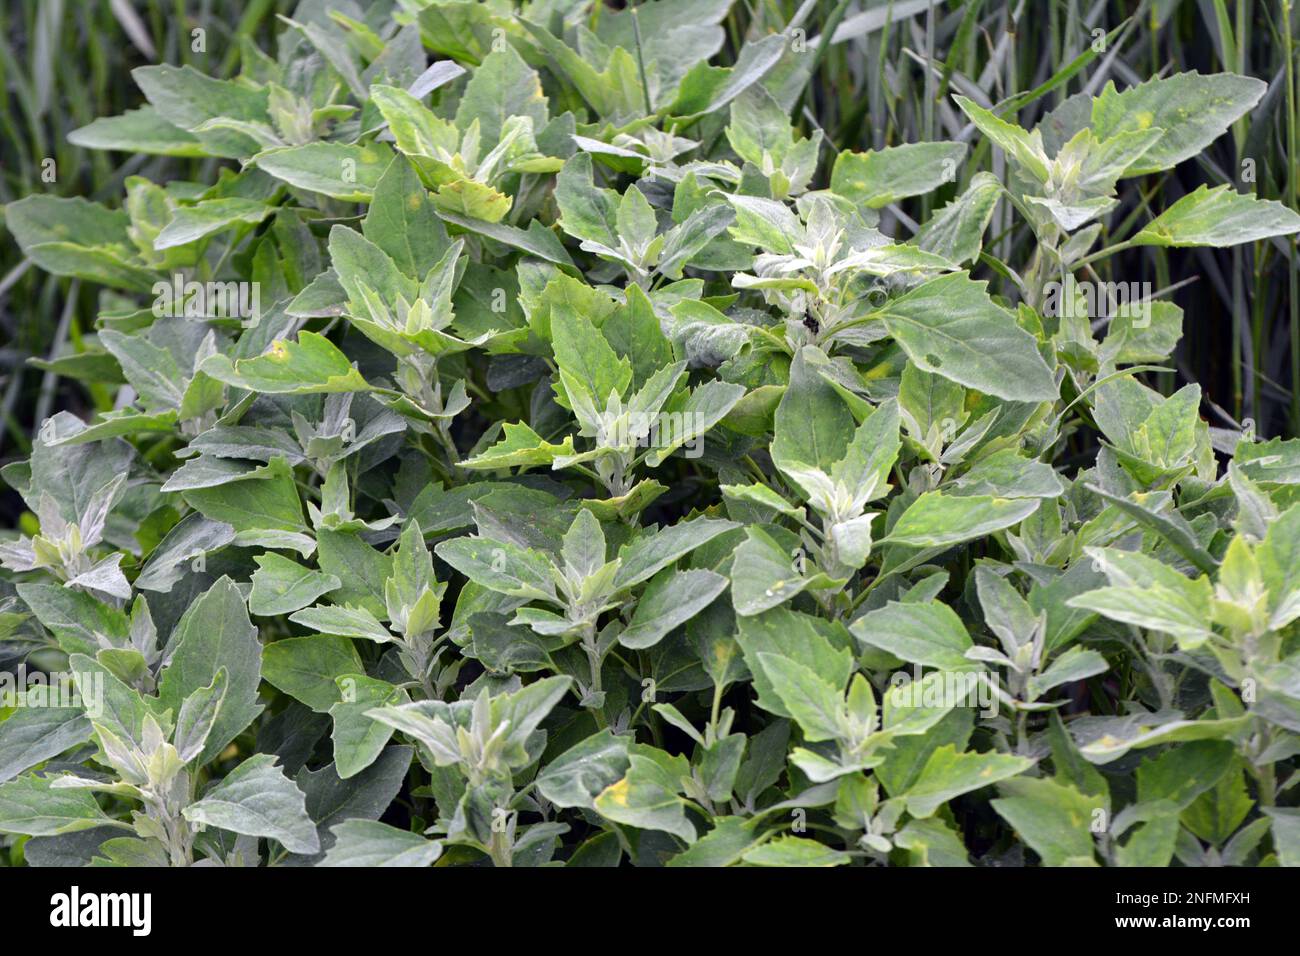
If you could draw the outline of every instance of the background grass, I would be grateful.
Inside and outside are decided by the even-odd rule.
[[[801,28],[814,51],[814,71],[797,114],[805,132],[820,126],[826,134],[821,183],[840,149],[860,150],[930,139],[979,141],[949,191],[955,195],[980,168],[1000,172],[1001,157],[993,155],[952,104],[948,94],[958,91],[985,105],[1023,98],[1019,120],[1026,128],[1072,93],[1188,70],[1245,72],[1270,84],[1259,107],[1195,160],[1173,171],[1128,182],[1103,244],[1122,239],[1146,207],[1159,210],[1199,185],[1223,183],[1295,206],[1297,170],[1295,71],[1297,12],[1289,0],[804,0],[737,0],[727,21],[729,60],[748,37]],[[0,112],[0,203],[41,191],[120,203],[123,179],[137,173],[153,179],[212,179],[211,160],[184,160],[85,151],[67,143],[67,132],[99,116],[115,114],[143,102],[129,71],[148,62],[189,63],[210,74],[231,77],[239,67],[239,37],[247,34],[269,49],[277,14],[290,14],[295,0],[85,0],[25,0],[0,6],[0,76],[6,93]],[[1300,352],[1295,237],[1226,250],[1133,250],[1108,259],[1100,279],[1149,283],[1186,311],[1185,335],[1175,354],[1176,370],[1154,376],[1152,383],[1168,393],[1188,379],[1202,383],[1210,425],[1235,429],[1250,420],[1264,436],[1300,434]],[[93,325],[101,291],[31,269],[7,233],[0,233],[0,461],[25,454],[34,428],[56,408],[112,407],[113,394],[61,381],[31,363],[72,348]],[[1008,262],[1024,261],[1034,237],[1005,210],[990,232],[989,255]],[[904,238],[948,196],[948,191],[890,207],[885,228]],[[192,29],[206,29],[206,52],[192,50]],[[400,0],[399,6],[418,7],[422,0]],[[812,45],[826,33],[836,42]]]
[[[115,115],[145,102],[129,73],[134,67],[155,63],[190,64],[211,75],[230,76],[238,72],[240,34],[268,44],[276,28],[275,15],[292,11],[293,0],[200,0],[24,0],[0,5],[0,79],[5,95],[0,105],[0,204],[35,193],[85,197],[115,205],[122,201],[124,179],[135,174],[155,180],[212,178],[211,160],[187,160],[86,150],[68,143],[66,134],[100,116]],[[80,335],[92,329],[101,291],[32,268],[7,231],[0,234],[0,461],[27,454],[31,435],[44,417],[60,408],[86,406],[82,387],[45,373],[30,363],[76,347]],[[193,51],[192,29],[205,28],[204,52]],[[112,403],[111,393],[98,398]]]

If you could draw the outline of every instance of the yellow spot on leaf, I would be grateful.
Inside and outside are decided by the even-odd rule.
[[[599,799],[606,800],[622,807],[628,806],[629,788],[629,782],[627,777],[625,777],[606,788],[600,795]]]

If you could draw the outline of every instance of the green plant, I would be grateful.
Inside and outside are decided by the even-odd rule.
[[[1134,865],[1300,863],[1300,810],[1290,804],[1299,720],[1299,442],[1209,429],[1195,383],[1166,395],[1146,385],[1182,335],[1183,310],[1142,287],[1102,282],[1095,265],[1129,250],[1254,244],[1300,233],[1300,213],[1227,187],[1203,188],[1110,228],[1125,184],[1197,157],[1259,104],[1265,84],[1241,75],[1184,73],[1067,97],[1028,131],[1016,115],[1077,73],[998,103],[951,97],[978,139],[842,151],[790,122],[831,43],[804,45],[798,21],[740,44],[730,66],[715,66],[731,4],[661,1],[634,8],[408,2],[360,18],[304,3],[267,55],[246,44],[236,80],[160,65],[133,74],[150,105],[79,130],[82,145],[222,160],[206,183],[128,177],[122,207],[36,194],[6,205],[5,223],[26,256],[47,272],[103,286],[96,332],[50,365],[67,378],[126,386],[89,422],[62,410],[40,425],[29,457],[0,471],[31,513],[0,546],[0,650],[51,677],[0,700],[0,827],[15,862],[74,852],[116,865],[222,863],[585,865],[965,865],[973,862]],[[904,199],[928,212],[910,237],[897,230]],[[63,674],[78,694],[54,707],[53,680]],[[1005,243],[1013,214],[1030,243]]]

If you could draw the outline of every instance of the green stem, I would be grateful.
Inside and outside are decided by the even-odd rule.
[[[590,682],[589,693],[594,695],[603,693],[601,658],[594,625],[588,625],[583,634],[581,645],[588,659],[590,675]],[[604,729],[607,725],[602,706],[594,706],[589,708],[599,728]]]
[[[499,830],[493,826],[491,842],[488,849],[493,863],[496,867],[508,868],[512,867],[512,855],[511,848],[507,840],[507,835],[504,829]]]

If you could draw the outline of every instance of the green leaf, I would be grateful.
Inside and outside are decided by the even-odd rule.
[[[1070,607],[1083,608],[1126,623],[1157,630],[1174,635],[1183,648],[1195,649],[1213,638],[1210,616],[1212,590],[1208,578],[1189,579],[1177,571],[1143,555],[1108,549],[1091,549],[1090,555],[1113,582],[1111,586],[1095,589],[1071,598],[1067,603]]]
[[[1109,667],[1104,657],[1094,650],[1071,647],[1040,674],[1029,678],[1027,690],[1030,700],[1036,699],[1048,691],[1063,684],[1075,682],[1105,672]]]
[[[750,670],[759,706],[781,717],[792,717],[768,675],[763,657],[773,655],[783,657],[799,664],[816,675],[824,683],[841,688],[845,686],[853,669],[853,655],[849,647],[848,636],[841,626],[828,624],[817,619],[785,608],[776,608],[755,616],[739,618],[737,639]]]
[[[846,710],[842,690],[824,680],[815,672],[794,660],[773,654],[759,653],[757,657],[774,691],[790,714],[804,732],[805,739],[814,742],[841,739],[846,723]]]
[[[467,231],[481,235],[510,247],[521,250],[548,262],[572,268],[572,261],[556,234],[533,219],[526,230],[503,223],[468,218],[439,208],[437,212],[442,220]]]
[[[1016,831],[1022,840],[1037,853],[1045,866],[1095,865],[1092,831],[1095,810],[1103,809],[1097,798],[1084,795],[1067,784],[1051,779],[1018,778],[1004,783],[998,788],[1003,796],[991,801],[992,806]]]
[[[173,736],[174,745],[182,762],[189,762],[201,753],[220,713],[228,682],[228,673],[224,667],[217,671],[210,685],[193,691],[184,701],[176,720],[176,726]]]
[[[152,244],[155,251],[183,246],[235,226],[257,226],[275,211],[274,207],[260,201],[240,198],[219,198],[199,202],[192,206],[180,206],[174,212],[171,219],[155,237]]]
[[[1002,186],[996,177],[986,172],[979,172],[973,176],[967,189],[958,197],[934,214],[917,233],[916,242],[922,250],[938,255],[956,264],[972,263],[979,257],[984,235],[1002,192]]]
[[[1039,506],[1039,499],[1010,499],[985,496],[952,496],[936,490],[924,494],[907,508],[890,530],[885,542],[912,547],[935,547],[948,546],[989,535],[997,531],[1017,524],[1033,513]]]
[[[1184,196],[1149,223],[1129,241],[1135,245],[1170,247],[1206,246],[1221,247],[1241,244],[1300,231],[1300,214],[1272,200],[1261,200],[1236,192],[1226,184],[1210,189],[1203,185],[1195,191]]]
[[[40,623],[52,633],[65,653],[95,654],[101,646],[101,636],[117,647],[127,642],[129,630],[128,618],[120,609],[100,602],[88,594],[58,585],[32,581],[16,584],[18,595]]]
[[[383,117],[398,149],[403,153],[415,158],[416,168],[427,168],[434,165],[422,163],[420,157],[437,158],[445,154],[457,154],[460,146],[460,132],[452,121],[440,117],[429,109],[416,97],[404,90],[383,84],[376,84],[370,90],[371,101]]]
[[[735,549],[731,572],[733,604],[738,615],[748,616],[760,613],[784,603],[807,588],[813,581],[796,568],[796,555],[788,553],[769,535],[757,526],[746,527],[746,540]]]
[[[1014,317],[991,300],[986,291],[987,282],[975,282],[964,272],[934,278],[889,303],[878,313],[890,333],[918,367],[996,397],[1014,401],[1054,401],[1059,393],[1052,373],[1043,359],[1032,336],[1017,325]]]
[[[1165,744],[1203,740],[1217,740],[1229,738],[1249,722],[1250,716],[1245,714],[1229,718],[1183,720],[1178,710],[1153,714],[1141,713],[1121,718],[1094,719],[1087,728],[1077,725],[1071,728],[1077,735],[1080,753],[1093,764],[1105,764],[1118,759],[1132,750]]]
[[[834,481],[843,481],[852,494],[863,497],[864,502],[883,497],[888,488],[888,479],[901,447],[899,435],[899,406],[896,400],[889,400],[877,407],[857,428],[843,458],[833,464],[829,475]]]
[[[600,792],[593,801],[596,812],[614,822],[642,829],[661,830],[676,836],[688,843],[694,842],[697,834],[694,826],[686,817],[684,803],[678,793],[681,785],[666,765],[667,761],[655,759],[644,753],[652,748],[638,747],[629,754],[629,769],[623,777]]]
[[[637,62],[623,46],[616,46],[608,53],[604,69],[599,70],[585,58],[543,27],[524,19],[519,21],[541,47],[571,84],[603,120],[620,126],[644,115],[646,93],[639,79]]]
[[[429,197],[411,163],[402,157],[396,157],[378,181],[362,227],[363,236],[384,251],[407,277],[419,280],[443,257],[450,245],[446,230],[436,213]]]
[[[534,129],[540,131],[548,120],[547,100],[543,93],[538,73],[528,65],[508,42],[493,50],[474,71],[460,99],[456,114],[456,125],[461,131],[468,130],[473,122],[479,122],[484,152],[496,144],[506,121],[519,115],[531,118]]]
[[[147,293],[153,290],[156,275],[139,264],[132,252],[128,233],[129,219],[125,212],[104,207],[81,198],[65,198],[42,195],[32,195],[6,205],[4,210],[6,227],[27,256],[47,272],[75,277],[139,293]]]
[[[307,812],[316,826],[322,849],[329,850],[336,840],[330,829],[347,820],[377,820],[393,802],[401,790],[411,768],[415,749],[409,746],[393,746],[385,749],[372,764],[359,774],[345,779],[339,775],[337,765],[330,764],[313,771],[303,767],[294,777],[295,782],[305,795]]]
[[[616,215],[616,229],[618,236],[634,250],[645,250],[657,234],[657,219],[653,209],[639,187],[633,183],[622,195]]]
[[[957,166],[966,155],[966,143],[938,142],[909,144],[861,153],[843,151],[837,157],[832,171],[831,190],[854,204],[877,209],[907,197],[930,192],[945,182],[956,179]]]
[[[1041,133],[1037,130],[1028,132],[1012,123],[1002,119],[992,112],[982,108],[964,96],[954,95],[953,99],[984,135],[1002,150],[1018,165],[1040,182],[1046,183],[1050,175],[1050,168],[1043,147]]]
[[[277,458],[267,466],[250,473],[250,477],[210,487],[199,487],[183,491],[185,502],[209,519],[229,525],[237,531],[300,531],[306,527],[302,515],[302,506],[291,469],[282,458]]]
[[[856,424],[848,407],[821,371],[829,366],[829,361],[819,349],[809,345],[798,352],[791,365],[789,383],[775,413],[775,431],[771,446],[773,461],[780,467],[788,463],[814,466],[829,471],[834,464],[843,458],[854,436]]]
[[[982,458],[953,482],[954,489],[962,495],[991,496],[997,498],[1054,498],[1064,493],[1065,488],[1053,467],[1047,463],[1027,458],[1013,449],[1004,448]]]
[[[269,683],[320,713],[327,713],[341,699],[336,680],[349,675],[364,674],[364,667],[349,638],[329,635],[313,635],[304,637],[285,638],[267,645],[263,652],[263,675]]]
[[[1215,785],[1200,795],[1185,809],[1180,818],[1182,823],[1200,838],[1216,846],[1224,845],[1239,828],[1254,807],[1254,802],[1247,790],[1244,775],[1239,761],[1230,759],[1227,769]]]
[[[0,723],[0,783],[10,780],[22,773],[90,739],[92,732],[91,724],[81,707],[41,707],[25,706],[17,709]]]
[[[625,303],[619,306],[603,323],[600,330],[606,340],[617,354],[631,363],[633,372],[632,387],[637,390],[658,371],[671,365],[674,359],[671,343],[664,334],[651,302],[638,285],[630,284],[625,291]]]
[[[577,153],[567,161],[556,178],[555,199],[561,214],[560,224],[566,232],[578,239],[594,242],[613,249],[619,247],[617,219],[619,204],[618,194],[611,190],[596,187],[593,180],[591,156],[586,153]]]
[[[735,522],[698,516],[661,529],[645,532],[619,551],[620,565],[613,584],[617,590],[622,590],[648,580],[666,566],[725,533],[740,526]]]
[[[967,851],[960,834],[956,833],[937,816],[924,819],[910,821],[892,838],[895,845],[909,851],[912,866],[970,867]]]
[[[786,50],[786,38],[780,33],[743,45],[733,68],[720,68],[701,63],[692,68],[683,79],[677,97],[668,109],[670,116],[694,118],[711,113],[725,106],[763,77],[779,62]]]
[[[673,857],[665,865],[669,867],[724,867],[737,863],[747,851],[758,844],[762,838],[760,832],[761,820],[729,816],[714,817],[714,827],[683,852]]]
[[[253,573],[249,604],[252,614],[262,616],[276,616],[291,613],[312,604],[321,596],[342,586],[341,581],[334,575],[306,568],[289,559],[270,551],[254,558],[259,568]]]
[[[713,202],[694,210],[683,220],[666,233],[657,268],[660,273],[674,280],[681,279],[683,267],[693,263],[713,240],[722,234],[735,219],[735,213],[726,203]]]
[[[69,660],[78,691],[84,702],[90,702],[102,697],[102,705],[93,716],[94,722],[129,744],[143,745],[145,723],[150,714],[150,703],[133,687],[125,683],[101,661],[79,654],[72,654]]]
[[[499,222],[511,208],[512,198],[489,185],[468,179],[459,179],[440,186],[434,196],[435,203],[439,209],[472,221]]]
[[[503,594],[530,599],[554,597],[554,585],[551,575],[551,563],[542,553],[506,542],[483,538],[463,537],[439,543],[435,549],[438,556],[478,585]]]
[[[133,69],[131,75],[160,117],[178,128],[191,131],[209,155],[236,158],[247,157],[258,149],[257,141],[243,134],[225,129],[195,130],[210,120],[221,119],[256,123],[269,121],[268,94],[265,88],[209,77],[190,66],[156,65]]]
[[[369,202],[381,177],[393,160],[393,151],[383,143],[373,142],[363,146],[329,142],[317,142],[299,146],[279,147],[263,150],[248,161],[264,172],[295,187],[345,201]]]
[[[97,118],[91,122],[68,133],[68,142],[86,149],[98,149],[125,152],[186,157],[195,157],[204,155],[203,147],[195,136],[162,118],[153,106],[144,106],[116,116]]]
[[[597,409],[603,409],[612,393],[623,394],[631,380],[631,363],[617,355],[602,334],[588,318],[569,308],[563,307],[553,310],[551,320],[552,341],[556,362],[562,374],[562,380],[571,408],[576,408],[583,398],[572,395],[575,387],[582,389],[590,404],[594,404]]]
[[[257,754],[247,759],[194,803],[183,809],[185,820],[250,836],[275,839],[291,852],[313,854],[320,851],[320,842],[314,825],[307,813],[305,796],[295,783],[287,778],[271,754]]]
[[[291,614],[289,620],[322,633],[386,643],[393,640],[393,636],[371,612],[363,608],[326,605],[321,605],[301,610]]]
[[[742,385],[717,381],[708,381],[692,390],[686,401],[663,416],[655,450],[645,458],[648,465],[656,467],[678,448],[686,447],[689,458],[701,450],[696,443],[727,415],[745,395],[745,389]],[[676,421],[681,424],[665,424]]]
[[[948,670],[976,670],[980,666],[965,657],[965,653],[973,644],[964,624],[952,609],[937,600],[924,603],[903,603],[891,601],[884,606],[863,616],[852,623],[849,630],[864,644],[882,649],[905,661]]]
[[[229,578],[223,577],[191,605],[177,625],[174,638],[176,648],[160,682],[159,699],[162,706],[178,714],[185,700],[196,691],[210,687],[222,668],[227,674],[226,690],[219,712],[199,758],[199,763],[206,763],[218,754],[261,713],[263,707],[258,701],[258,691],[262,670],[262,648],[239,589]]]
[[[278,394],[296,394],[367,391],[370,387],[341,350],[323,336],[305,330],[299,332],[297,341],[275,340],[265,353],[252,358],[236,359],[233,363],[224,355],[214,355],[205,360],[200,370],[218,381],[254,392]]]
[[[757,505],[793,517],[801,513],[802,508],[791,504],[777,492],[763,484],[753,484],[749,485],[721,485],[720,490],[726,499],[740,501]]]
[[[1167,804],[1136,806],[1127,809],[1139,810],[1146,821],[1132,831],[1124,845],[1116,845],[1114,852],[1116,865],[1127,867],[1167,867],[1175,851],[1180,830],[1178,818]]]
[[[624,777],[630,765],[628,753],[630,739],[613,735],[609,730],[602,730],[576,744],[546,764],[536,779],[539,792],[554,805],[562,808],[579,807],[594,809],[595,797]]]
[[[1226,741],[1203,740],[1184,744],[1164,751],[1154,759],[1145,760],[1137,769],[1137,797],[1140,802],[1168,801],[1181,811],[1190,805],[1198,796],[1214,787],[1225,773],[1232,767],[1233,745]]]
[[[763,167],[765,155],[770,163],[779,166],[786,153],[793,147],[794,135],[787,113],[761,85],[751,88],[731,103],[730,110],[730,121],[725,131],[729,143],[741,159],[758,167]]]
[[[527,760],[526,748],[529,738],[554,707],[569,691],[573,682],[569,676],[552,676],[535,681],[513,692],[494,697],[491,702],[491,717],[494,726],[506,725],[506,731],[502,740],[502,746],[509,751],[512,747],[523,760]]]
[[[786,204],[761,197],[724,194],[724,198],[732,205],[736,213],[736,222],[728,228],[730,235],[739,243],[749,246],[757,246],[768,252],[790,255],[794,254],[794,243],[802,240],[803,229],[795,215]]]
[[[552,464],[556,459],[575,454],[572,436],[566,436],[562,443],[554,444],[544,440],[526,424],[521,422],[503,424],[503,438],[477,455],[460,462],[460,466],[468,469],[491,471],[519,466],[529,467]]]
[[[381,619],[387,617],[385,586],[393,571],[392,557],[378,551],[355,533],[321,530],[317,535],[319,553],[318,558],[321,571],[336,577],[341,583],[341,587],[331,595],[334,602],[358,607]]]
[[[331,829],[335,839],[334,845],[328,849],[320,866],[336,867],[428,867],[438,859],[442,851],[441,842],[427,840],[418,835],[376,821],[353,819],[338,824]]]
[[[66,789],[52,786],[56,778],[25,776],[0,785],[0,832],[38,836],[49,836],[80,831],[114,822],[100,809],[91,791],[77,788]]]
[[[350,779],[370,767],[380,756],[392,735],[394,728],[366,716],[366,711],[388,706],[396,706],[408,701],[404,691],[385,681],[369,677],[361,673],[339,675],[335,679],[341,699],[331,705],[329,711],[333,721],[332,741],[337,775],[342,780]]]
[[[1031,759],[1003,754],[966,752],[961,754],[955,747],[949,745],[937,749],[930,757],[918,777],[905,794],[908,812],[917,817],[929,817],[941,806],[954,797],[1022,773],[1034,764]]]
[[[1123,174],[1128,178],[1168,169],[1198,154],[1259,102],[1268,86],[1259,79],[1227,73],[1205,75],[1189,72],[1166,77],[1156,77],[1119,93],[1111,81],[1092,101],[1091,119],[1093,132],[1100,141],[1128,131],[1161,130],[1161,136]]]
[[[752,336],[748,327],[727,317],[708,303],[691,299],[684,299],[670,307],[671,320],[665,325],[666,333],[691,364],[715,366],[729,359],[736,358]]]
[[[1280,860],[1283,866],[1290,867],[1300,866],[1300,809],[1290,808],[1267,807],[1262,810],[1271,820],[1273,840]]]
[[[709,570],[698,569],[685,571],[663,571],[653,579],[638,602],[630,624],[619,634],[619,642],[628,648],[641,649],[653,646],[674,629],[694,617],[715,600],[728,586],[728,578]]]
[[[1285,509],[1269,526],[1255,553],[1263,583],[1268,588],[1273,625],[1280,628],[1300,615],[1300,504]]]
[[[749,865],[768,867],[794,867],[805,868],[842,866],[851,862],[852,858],[848,853],[830,848],[815,840],[787,835],[779,837],[747,851],[742,856],[743,861]]]

